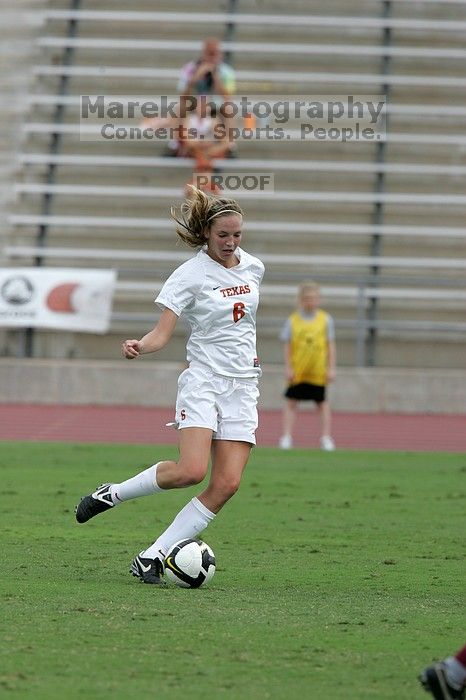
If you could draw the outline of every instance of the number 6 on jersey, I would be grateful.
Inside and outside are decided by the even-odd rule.
[[[233,307],[233,319],[235,323],[245,316],[245,304],[242,302],[236,302]]]

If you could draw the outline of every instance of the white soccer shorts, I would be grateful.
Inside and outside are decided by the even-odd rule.
[[[224,377],[213,373],[207,366],[191,362],[190,367],[183,371],[178,380],[178,391],[176,405],[176,420],[179,429],[190,427],[201,427],[213,430],[213,439],[241,441],[256,444],[255,432],[258,426],[257,401],[259,396],[258,383],[255,378],[245,379]]]

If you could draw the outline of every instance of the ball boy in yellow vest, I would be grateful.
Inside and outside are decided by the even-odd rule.
[[[334,323],[332,317],[319,307],[320,298],[318,285],[313,282],[304,282],[299,286],[298,301],[298,309],[291,314],[283,326],[280,337],[284,344],[285,369],[288,386],[284,395],[286,400],[283,412],[283,432],[278,445],[283,449],[290,449],[293,445],[293,430],[299,401],[315,401],[320,421],[321,432],[320,445],[323,450],[335,450],[335,444],[331,436],[331,414],[330,405],[326,397],[326,386],[335,379],[336,353]]]

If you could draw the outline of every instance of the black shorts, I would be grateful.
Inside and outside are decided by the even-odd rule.
[[[319,404],[323,402],[326,397],[326,387],[307,383],[301,383],[294,385],[290,385],[283,395],[287,398],[302,401],[314,401]]]

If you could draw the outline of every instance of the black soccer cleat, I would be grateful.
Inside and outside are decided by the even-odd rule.
[[[134,558],[131,565],[130,572],[134,576],[139,578],[143,583],[159,585],[166,585],[166,583],[163,579],[163,564],[161,560],[157,558],[154,559],[141,557],[142,552]]]
[[[419,676],[419,680],[426,691],[431,693],[436,700],[463,700],[465,691],[464,688],[460,689],[455,688],[448,682],[445,671],[445,666],[441,663],[437,663],[429,667],[425,668]]]
[[[112,500],[110,488],[112,484],[102,484],[93,493],[83,497],[75,509],[76,520],[80,523],[84,523],[96,515],[115,506]]]

